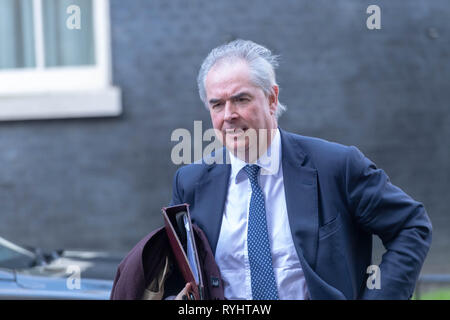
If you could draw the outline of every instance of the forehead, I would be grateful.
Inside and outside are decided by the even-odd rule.
[[[206,93],[208,98],[226,98],[242,90],[247,90],[252,91],[258,89],[250,82],[250,73],[249,68],[246,62],[239,60],[241,61],[223,62],[219,62],[211,68],[206,77],[205,85]]]

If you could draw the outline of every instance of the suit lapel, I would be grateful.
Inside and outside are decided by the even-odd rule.
[[[228,189],[228,185],[231,169],[231,165],[227,164],[213,164],[208,167],[206,172],[196,185],[195,192],[195,207],[192,211],[195,217],[196,223],[205,233],[210,243],[211,248],[214,254],[216,249],[221,226],[224,208]]]
[[[307,156],[303,151],[298,138],[280,129],[282,148],[282,166],[287,210],[290,228],[296,250],[304,272],[311,298],[316,299],[340,299],[345,298],[342,293],[327,284],[315,273],[318,238],[318,180],[317,169],[312,165]],[[214,255],[216,250],[228,188],[229,178],[231,171],[231,164],[213,164],[208,166],[205,172],[195,187],[195,207],[191,207],[192,217],[207,236]]]
[[[318,207],[317,170],[313,167],[307,165],[307,157],[302,151],[298,141],[292,136],[280,129],[282,148],[282,163],[287,211],[291,232],[297,252],[301,261],[305,260],[311,268],[315,270],[318,230]],[[205,173],[196,185],[195,192],[195,206],[191,210],[193,217],[205,233],[210,243],[214,255],[220,231],[228,188],[231,165],[227,164],[213,164],[208,166]]]
[[[317,170],[312,167],[306,166],[307,160],[306,156],[302,151],[298,141],[292,136],[280,129],[282,145],[282,164],[285,193],[288,216],[291,232],[298,255],[301,261],[304,259],[314,271],[315,267],[317,248],[318,226],[318,201],[317,178]]]

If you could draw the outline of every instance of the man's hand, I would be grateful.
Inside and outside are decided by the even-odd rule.
[[[192,292],[192,285],[191,283],[187,283],[185,286],[175,298],[174,300],[194,300],[194,296]]]

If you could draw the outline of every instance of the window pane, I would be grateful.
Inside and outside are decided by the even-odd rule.
[[[18,68],[35,67],[34,35],[33,28],[33,11],[32,0],[0,0],[0,69]]]
[[[42,0],[44,32],[45,54],[45,66],[49,67],[56,66],[69,66],[90,65],[95,64],[95,50],[93,36],[93,12],[92,0]],[[71,29],[67,26],[67,22],[73,26],[77,26],[77,11],[67,13],[67,8],[74,5],[79,7],[79,23],[80,29]]]

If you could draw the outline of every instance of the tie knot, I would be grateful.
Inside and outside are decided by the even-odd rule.
[[[259,172],[260,168],[258,165],[246,165],[244,168],[248,176],[248,177],[251,181],[255,181]]]

